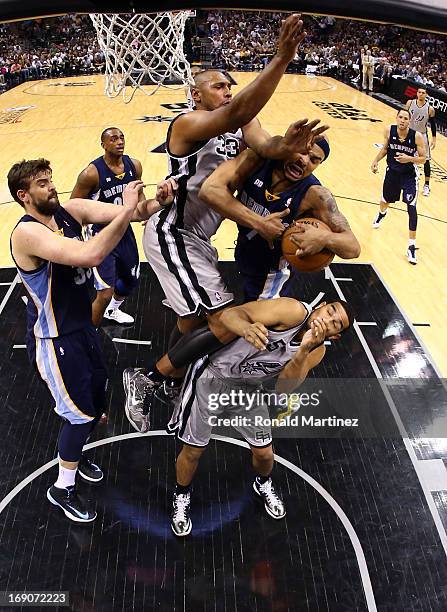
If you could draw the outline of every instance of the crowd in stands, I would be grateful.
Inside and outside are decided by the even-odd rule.
[[[0,24],[0,84],[4,90],[28,80],[95,73],[102,70],[104,63],[104,56],[99,48],[92,23],[88,15],[76,15],[72,14],[59,17]]]
[[[308,69],[321,74],[327,74],[348,82],[355,81],[361,84],[361,48],[366,45],[371,49],[375,64],[374,71],[376,84],[385,90],[392,75],[399,75],[445,91],[447,86],[447,37],[398,27],[325,17],[305,17],[307,36],[290,68],[291,72],[304,72]],[[260,70],[274,52],[276,36],[281,20],[286,16],[280,13],[212,11],[207,16],[208,34],[212,46],[211,57],[214,65],[230,69],[249,70]]]
[[[305,16],[307,36],[288,71],[295,72],[314,72],[361,85],[361,49],[368,46],[374,58],[374,88],[386,89],[393,75],[400,75],[445,91],[447,87],[447,37],[398,27],[325,17]],[[98,73],[104,69],[104,56],[98,45],[94,28],[88,15],[70,15],[59,17],[25,21],[0,25],[0,91],[21,83],[27,80]],[[190,60],[204,60],[204,50],[208,50],[212,65],[229,70],[261,70],[275,53],[277,36],[284,14],[277,12],[211,11],[198,13],[196,23],[187,28],[187,47]]]

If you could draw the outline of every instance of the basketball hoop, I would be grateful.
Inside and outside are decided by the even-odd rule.
[[[185,24],[188,18],[195,15],[195,11],[179,11],[148,14],[89,14],[95,28],[99,45],[105,57],[105,94],[112,98],[122,93],[124,103],[129,103],[133,98],[137,89],[141,89],[146,95],[152,95],[161,87],[177,85],[176,89],[192,82],[190,66],[184,54],[183,48]],[[143,86],[148,84],[153,86],[149,89]]]

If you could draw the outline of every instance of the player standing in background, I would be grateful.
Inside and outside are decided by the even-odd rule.
[[[97,294],[92,306],[92,320],[96,327],[100,326],[103,317],[121,324],[132,324],[135,318],[119,309],[124,300],[138,284],[139,272],[139,256],[135,237],[130,224],[120,242],[98,267],[93,269],[95,287]],[[125,139],[120,129],[112,127],[104,130],[101,135],[101,144],[105,151],[104,155],[91,162],[86,169],[81,171],[70,198],[88,198],[118,205],[123,205],[122,195],[125,185],[142,177],[142,166],[140,161],[124,155]],[[96,223],[92,228],[91,235],[96,235],[104,227]],[[142,192],[140,198],[145,199]]]
[[[426,149],[426,160],[424,164],[424,172],[425,178],[423,190],[422,192],[424,196],[429,196],[430,192],[430,184],[431,167],[430,163],[431,155],[431,151],[436,147],[436,127],[435,112],[434,108],[430,106],[426,99],[427,97],[427,91],[425,87],[419,87],[417,91],[417,95],[416,99],[408,100],[406,104],[406,108],[410,114],[410,128],[422,134]],[[430,143],[428,137],[428,122],[430,124],[432,135],[432,142]]]
[[[398,201],[402,195],[402,200],[406,204],[409,218],[409,245],[407,251],[407,259],[412,265],[417,265],[416,250],[417,210],[416,208],[418,192],[418,172],[416,164],[423,164],[426,158],[425,145],[422,135],[409,127],[410,117],[409,110],[401,109],[397,114],[397,124],[384,128],[384,145],[371,164],[372,173],[378,173],[378,163],[382,158],[387,157],[387,166],[380,203],[380,210],[373,222],[373,227],[378,228],[385,218],[389,204]]]

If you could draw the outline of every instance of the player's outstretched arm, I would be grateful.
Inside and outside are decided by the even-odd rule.
[[[93,193],[99,189],[99,177],[97,169],[93,164],[89,164],[79,175],[72,191],[70,199],[79,198],[88,198],[92,192]]]
[[[77,198],[68,201],[64,207],[83,225],[94,223],[105,225],[114,220],[121,213],[121,206],[97,201]],[[173,202],[177,188],[177,184],[175,180],[171,178],[160,182],[157,186],[155,198],[151,199],[142,198],[142,193],[143,183],[140,181],[135,181],[129,184],[137,184],[139,199],[138,205],[132,216],[131,221],[143,221],[148,219],[156,212],[169,205]]]
[[[321,122],[318,118],[309,122],[307,118],[301,119],[291,124],[288,128],[284,136],[272,136],[261,127],[259,120],[255,118],[247,125],[243,127],[244,142],[251,148],[261,157],[269,159],[286,159],[297,153],[307,154],[323,133],[329,129],[329,125],[317,125]]]
[[[114,218],[104,229],[87,242],[66,238],[55,233],[41,224],[32,223],[20,224],[13,234],[13,245],[14,253],[21,254],[26,258],[50,261],[67,265],[86,267],[91,267],[99,265],[107,254],[109,254],[122,238],[135,212],[138,202],[139,195],[142,185],[141,181],[135,181],[128,184],[123,193],[123,206],[110,205],[114,210]],[[82,224],[83,218],[83,211],[86,211],[87,223],[94,222],[89,220],[88,214],[91,208],[102,208],[102,204],[88,200],[73,199],[65,205],[66,210],[77,220]],[[17,264],[21,265],[19,259]]]
[[[179,145],[190,144],[217,136],[228,131],[235,131],[250,122],[266,104],[274,92],[289,63],[295,56],[298,44],[305,38],[306,34],[303,30],[303,24],[298,14],[292,14],[283,22],[280,33],[277,52],[271,61],[255,80],[238,93],[230,103],[212,111],[197,110],[179,117],[173,125],[171,144],[174,140]]]
[[[321,185],[317,185],[309,188],[302,203],[301,210],[322,221],[329,226],[330,231],[322,231],[321,227],[318,230],[311,225],[301,225],[301,232],[292,235],[291,240],[297,245],[297,254],[301,256],[317,253],[326,248],[344,259],[357,258],[360,254],[360,244],[353,233],[345,216],[339,211],[334,197],[330,191]]]
[[[233,159],[222,163],[217,168],[204,182],[198,196],[211,207],[224,217],[236,222],[245,227],[253,229],[263,237],[270,242],[280,237],[285,229],[280,219],[288,214],[288,209],[279,213],[274,213],[264,217],[251,210],[234,197],[234,192],[240,189],[249,176],[257,169],[263,160],[248,148]]]
[[[270,300],[262,300],[228,308],[223,311],[220,317],[220,323],[230,332],[245,339],[259,349],[265,349],[268,339],[268,327],[274,327],[279,330],[288,329],[297,325],[304,320],[306,313],[304,306],[298,301],[292,298],[283,297]]]

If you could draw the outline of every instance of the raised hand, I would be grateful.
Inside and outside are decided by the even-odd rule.
[[[295,122],[290,125],[285,134],[278,144],[279,153],[277,159],[286,159],[297,153],[307,154],[315,143],[317,143],[322,138],[322,134],[330,128],[325,124],[318,126],[321,120],[317,119],[308,122],[308,118],[304,118]]]
[[[277,56],[279,57],[288,63],[293,60],[296,54],[297,48],[307,34],[307,32],[303,30],[303,23],[299,14],[292,14],[283,21],[282,24],[278,41],[278,45]]]

